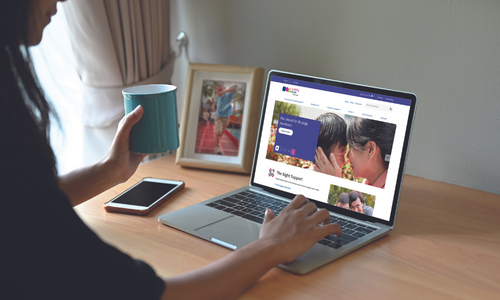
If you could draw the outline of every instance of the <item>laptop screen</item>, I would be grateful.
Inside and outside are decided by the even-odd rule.
[[[395,218],[416,101],[416,96],[412,94],[277,71],[270,71],[267,81],[251,183],[268,191],[290,198],[297,194],[302,194],[321,207],[353,217],[370,221],[383,223],[392,226]]]

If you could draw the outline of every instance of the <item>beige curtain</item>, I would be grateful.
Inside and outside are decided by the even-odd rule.
[[[76,61],[77,70],[83,86],[83,103],[82,114],[84,125],[91,127],[106,127],[124,115],[123,98],[121,92],[123,88],[134,85],[158,83],[169,83],[172,74],[175,55],[171,53],[169,43],[169,0],[71,0],[63,3],[63,8],[68,24],[70,38]]]

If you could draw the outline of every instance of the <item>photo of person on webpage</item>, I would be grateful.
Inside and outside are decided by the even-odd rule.
[[[380,188],[384,188],[393,144],[396,127],[395,124],[388,123],[357,117],[351,117],[347,129],[347,140],[349,144],[349,151],[347,155],[354,178],[364,178],[362,183]]]
[[[335,206],[353,211],[370,216],[373,216],[376,196],[368,194],[364,194],[361,192],[334,185],[330,185],[330,189],[328,199],[328,203]]]
[[[355,191],[351,191],[348,196],[349,200],[349,206],[352,211],[356,211],[356,212],[365,214],[366,215],[373,216],[373,208],[365,204],[365,201],[362,193],[360,192]]]
[[[314,163],[310,169],[319,172],[342,178],[342,168],[346,162],[345,157],[347,149],[346,129],[347,125],[343,118],[334,113],[326,113],[319,116],[316,120],[321,122],[318,138],[317,147]]]
[[[339,207],[346,209],[350,209],[350,199],[348,194],[344,192],[339,195],[336,206]]]

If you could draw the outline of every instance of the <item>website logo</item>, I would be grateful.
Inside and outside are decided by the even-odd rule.
[[[283,86],[282,90],[283,92],[287,92],[293,94],[293,95],[297,95],[299,91],[299,89],[295,88],[294,88]]]
[[[268,176],[270,177],[274,177],[275,170],[271,168],[269,170]]]

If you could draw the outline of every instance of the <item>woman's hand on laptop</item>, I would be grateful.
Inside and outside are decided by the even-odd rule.
[[[330,216],[327,210],[324,209],[318,210],[315,204],[307,199],[302,195],[297,195],[283,211],[276,217],[271,209],[267,209],[263,225],[260,232],[260,239],[266,239],[272,241],[282,249],[281,254],[281,263],[291,262],[306,251],[325,236],[333,234],[341,236],[342,232],[338,223],[330,224]]]

